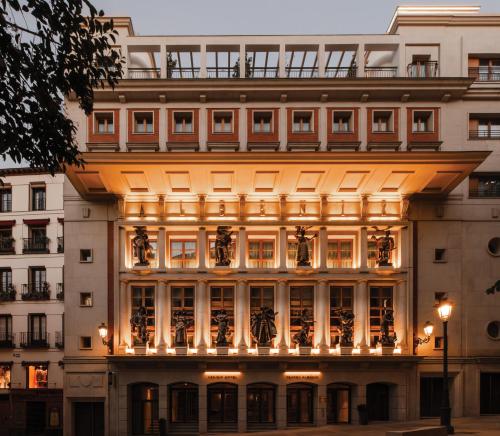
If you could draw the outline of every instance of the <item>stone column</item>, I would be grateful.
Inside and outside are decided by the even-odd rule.
[[[326,412],[327,404],[327,387],[322,380],[317,387],[317,397],[315,401],[317,406],[316,409],[316,426],[323,426],[327,424],[327,416]]]
[[[206,78],[207,76],[207,57],[206,44],[201,44],[200,47],[200,65],[199,78]]]
[[[327,354],[328,352],[327,332],[328,322],[327,310],[329,305],[328,302],[328,280],[319,280],[319,281],[315,289],[315,309],[314,319],[315,323],[314,328],[315,333],[314,336],[314,345],[319,346],[321,354]]]
[[[280,227],[279,234],[279,271],[282,272],[287,272],[287,238],[286,227]]]
[[[326,62],[325,49],[325,45],[323,44],[319,44],[317,56],[318,56],[318,73],[320,78],[324,78],[325,76]]]
[[[411,244],[409,242],[409,235],[410,233],[408,227],[400,229],[400,249],[399,247],[400,255],[400,269],[407,270],[409,266],[409,262],[410,254],[409,252]]]
[[[395,311],[395,330],[398,337],[398,344],[401,348],[403,354],[408,353],[408,343],[407,339],[408,335],[408,327],[407,322],[408,318],[407,313],[408,308],[407,287],[407,281],[399,281],[396,292],[395,305],[394,307]]]
[[[241,273],[243,271],[246,272],[246,229],[245,227],[241,227],[240,226],[238,235],[239,251],[239,269]]]
[[[280,44],[279,51],[279,64],[278,62],[279,70],[279,77],[281,78],[285,78],[286,76],[286,49],[285,44]]]
[[[360,272],[364,273],[368,272],[368,267],[367,263],[368,257],[368,243],[367,228],[365,227],[361,227],[360,232],[360,240],[359,244],[360,250]]]
[[[356,54],[357,75],[357,76],[362,78],[365,77],[365,53],[364,55],[365,49],[364,44],[359,44]]]
[[[202,271],[206,270],[207,245],[207,241],[206,228],[204,227],[200,227],[198,231],[198,235],[199,257],[199,270]]]
[[[355,346],[359,347],[362,354],[367,354],[369,351],[369,346],[367,342],[368,320],[368,306],[369,302],[367,285],[367,281],[363,280],[357,283],[355,297],[355,329],[354,327]]]
[[[158,267],[161,271],[166,269],[165,256],[166,258],[166,234],[164,226],[159,228],[158,239],[158,247],[157,245],[158,253]]]
[[[206,354],[207,347],[210,345],[210,341],[206,342],[209,337],[210,332],[209,303],[209,299],[207,293],[207,280],[199,280],[197,285],[195,297],[195,311],[196,315],[195,320],[195,345],[198,350],[198,354]]]
[[[131,345],[131,337],[130,322],[129,322],[131,315],[131,289],[129,285],[128,280],[120,280],[120,298],[119,302],[120,306],[119,315],[120,313],[120,343],[119,348],[120,352],[125,353],[126,348]]]
[[[277,299],[276,297],[279,324],[278,329],[278,334],[277,341],[280,353],[287,354],[289,345],[289,326],[288,328],[289,320],[289,312],[288,308],[289,304],[289,299],[287,289],[287,280],[283,279],[279,280],[278,279]]]
[[[160,47],[160,77],[163,79],[167,78],[167,54],[166,47],[163,43]]]
[[[168,316],[165,309],[167,296],[167,281],[158,281],[158,291],[156,301],[156,318],[155,322],[156,328],[156,334],[155,343],[157,350],[157,354],[166,354],[167,343],[165,340],[165,338],[169,333],[167,321]]]
[[[320,272],[327,272],[327,263],[328,241],[328,236],[326,227],[321,227],[319,233],[319,261],[320,259],[319,268]]]
[[[247,297],[247,280],[238,280],[237,293],[235,300],[235,314],[236,312],[234,342],[233,346],[238,346],[239,352],[246,353],[248,346],[247,334],[248,332],[248,325],[249,300]]]
[[[239,77],[241,78],[245,78],[246,76],[246,66],[245,57],[246,53],[245,44],[240,44],[239,51],[239,63],[240,69],[239,73],[240,73]]]
[[[124,227],[120,226],[119,229],[119,271],[123,273],[126,269],[126,258],[127,252],[126,235],[126,231]]]

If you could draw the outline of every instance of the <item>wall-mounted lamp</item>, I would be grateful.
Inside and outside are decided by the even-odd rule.
[[[103,322],[98,327],[99,336],[101,337],[103,345],[108,346],[109,349],[111,349],[112,343],[112,338],[108,338],[108,329],[107,325]]]
[[[430,340],[431,334],[432,336],[434,326],[431,322],[427,321],[424,325],[424,332],[425,336],[424,338],[416,337],[415,340],[415,344],[416,346],[428,343]]]

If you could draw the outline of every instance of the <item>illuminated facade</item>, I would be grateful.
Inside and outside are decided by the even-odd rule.
[[[369,420],[405,420],[434,414],[441,352],[438,325],[430,342],[416,348],[414,342],[427,320],[438,323],[433,304],[445,294],[455,302],[457,315],[450,323],[453,412],[458,415],[479,415],[479,379],[488,372],[494,385],[500,367],[490,325],[500,303],[483,291],[498,278],[499,223],[498,176],[498,116],[490,103],[499,87],[497,46],[500,18],[461,7],[454,9],[399,9],[386,35],[277,36],[135,36],[129,18],[116,19],[119,45],[126,59],[125,78],[116,89],[96,89],[95,113],[86,118],[69,98],[68,110],[80,127],[77,136],[87,165],[70,169],[64,195],[66,243],[65,264],[66,297],[65,416],[66,434],[90,434],[89,422],[106,423],[106,434],[154,434],[164,422],[169,433],[240,431],[358,421],[357,405],[366,404]],[[277,333],[269,347],[259,347],[251,333],[251,319],[263,305],[275,310]],[[216,233],[218,226],[231,226],[230,265],[216,267]],[[296,226],[305,226],[311,266],[297,266]],[[353,345],[341,346],[339,309],[354,314]],[[377,241],[389,226],[394,243],[386,266],[379,265]],[[147,265],[140,265],[140,250],[134,248],[137,227],[145,227],[151,248]],[[312,316],[309,346],[295,346],[294,337],[302,331],[304,309]],[[228,318],[227,348],[215,344],[220,328],[214,318],[223,309]],[[183,312],[187,345],[175,346],[178,312]],[[397,339],[394,346],[381,346],[382,329]],[[145,313],[136,329],[130,322],[139,309]],[[485,310],[468,310],[471,298]],[[394,315],[394,323],[382,321],[388,311]],[[454,38],[445,37],[452,25]],[[481,266],[480,278],[473,271]]]

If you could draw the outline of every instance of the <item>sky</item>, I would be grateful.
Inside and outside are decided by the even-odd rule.
[[[441,1],[429,0],[414,0],[410,1],[392,0],[92,0],[95,6],[104,10],[107,15],[124,16],[132,17],[134,29],[137,35],[228,34],[334,34],[384,33],[397,5],[441,5],[452,4],[481,5],[481,12],[500,13],[500,0],[445,0]]]

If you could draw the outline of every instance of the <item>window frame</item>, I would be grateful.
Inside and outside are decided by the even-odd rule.
[[[196,133],[195,130],[194,121],[195,117],[194,112],[193,110],[173,110],[172,113],[172,134],[177,135],[192,135]],[[176,119],[176,114],[180,114],[182,113],[190,113],[191,115],[191,131],[177,131],[176,128],[177,124]]]
[[[49,365],[46,363],[41,363],[35,362],[31,363],[29,362],[26,366],[26,388],[31,390],[32,389],[48,389],[49,373]],[[46,371],[45,381],[44,381],[46,385],[44,386],[31,386],[30,373],[30,368],[33,368],[33,371],[37,371],[39,369],[42,371]],[[32,374],[36,376],[36,373]]]
[[[31,184],[30,187],[30,211],[43,211],[47,210],[47,190],[45,184]],[[40,200],[36,200],[36,192],[43,193],[43,197],[42,199],[43,203],[43,207],[38,207]]]
[[[6,187],[0,188],[0,213],[5,213],[12,212],[12,187],[8,186],[4,186]],[[8,196],[7,200],[6,201],[5,196]],[[4,208],[4,204],[8,205]]]
[[[391,134],[395,133],[395,123],[394,116],[395,118],[395,113],[394,109],[372,109],[371,129],[372,133],[377,134]],[[375,118],[377,113],[382,113],[382,112],[390,114],[387,123],[387,130],[379,130],[381,125],[380,121],[375,122]],[[375,127],[376,124],[378,127],[376,130]]]
[[[331,129],[331,133],[334,134],[353,134],[354,132],[354,110],[350,109],[345,109],[345,110],[338,108],[340,109],[334,109],[332,110]],[[335,130],[335,119],[336,113],[348,113],[346,112],[350,113],[349,119],[347,123],[349,129],[344,131],[345,130]]]
[[[79,336],[79,350],[92,350],[93,348],[93,340],[92,336]],[[90,339],[90,345],[87,347],[83,345],[85,339]]]
[[[113,111],[99,111],[99,110],[93,112],[93,134],[96,135],[114,135],[115,133],[115,112]],[[111,114],[112,124],[112,128],[110,132],[108,128],[107,128],[105,132],[100,132],[99,129],[99,124],[98,115],[107,115]],[[107,127],[109,127],[109,123],[105,123],[106,128]]]
[[[133,110],[132,113],[132,124],[133,122],[132,130],[132,134],[137,135],[153,135],[156,133],[155,130],[155,111],[151,110]],[[138,124],[136,118],[136,114],[150,114],[151,116],[151,128],[152,128],[151,132],[147,132],[147,127],[149,123],[142,123],[143,125],[146,129],[144,132],[137,131],[137,128]]]
[[[370,348],[377,347],[380,342],[380,322],[383,309],[383,302],[384,298],[388,298],[390,302],[390,306],[394,311],[394,284],[371,283],[369,286],[368,294],[369,292],[369,332]],[[381,291],[384,289],[390,289],[390,296],[388,297],[384,296]],[[393,322],[389,329],[389,333],[394,335],[395,326]],[[377,297],[372,296],[372,289],[379,289]],[[372,306],[372,300],[376,298],[379,304],[375,306]],[[377,323],[372,324],[372,320],[377,320]],[[374,311],[377,311],[377,315],[374,315]]]
[[[354,313],[354,306],[355,292],[353,284],[343,284],[329,283],[329,320],[330,342],[330,346],[335,346],[340,343],[340,337],[341,333],[338,328],[341,326],[340,319],[339,315],[335,315],[335,309],[340,309],[340,308],[349,310]],[[339,300],[343,302],[346,298],[352,300],[350,305],[333,306],[332,303],[333,298],[332,294],[335,289],[339,289],[341,294]],[[346,291],[349,290],[351,294],[348,296],[344,297],[344,291]]]
[[[176,237],[174,236],[169,238],[169,262],[171,268],[196,268],[199,262],[199,249],[198,240],[195,238],[188,238]],[[173,243],[182,243],[182,258],[178,259],[174,259],[172,256],[173,251],[172,246]],[[195,248],[194,250],[195,256],[191,259],[185,257],[186,252],[185,248],[185,244],[189,242],[195,244]],[[173,266],[173,262],[179,262],[181,266]],[[194,266],[187,266],[187,264],[192,262]]]
[[[293,323],[300,319],[301,314],[304,309],[309,309],[311,317],[311,320],[314,320],[315,312],[314,310],[315,306],[315,286],[310,284],[297,284],[290,285],[289,290],[289,295],[288,299],[289,307],[289,330],[290,340],[293,338],[294,334],[298,332],[301,328],[300,324],[295,324]],[[299,300],[299,304],[295,305],[296,306],[292,305],[292,291],[295,289],[302,289]],[[311,291],[311,300],[312,304],[310,306],[306,306],[303,301],[307,299],[302,293],[306,288]],[[310,332],[312,340],[314,344],[315,327],[313,322],[310,328]],[[296,314],[293,313],[294,309],[298,313]]]
[[[311,109],[297,109],[291,111],[291,133],[294,134],[308,134],[315,133],[314,125],[315,121],[314,122],[315,111]],[[295,114],[298,113],[309,113],[310,115],[309,123],[310,129],[308,130],[301,130],[303,129],[297,130],[295,128]],[[301,127],[303,123],[301,122]]]
[[[248,268],[271,268],[275,267],[276,263],[277,254],[276,253],[276,242],[275,238],[257,238],[247,237],[246,250],[247,264]],[[273,255],[271,259],[265,259],[263,256],[264,249],[263,248],[264,243],[269,243],[267,242],[272,242],[272,251]],[[255,259],[250,259],[250,244],[253,242],[258,242],[259,244],[258,251],[259,257]],[[269,262],[273,266],[264,266],[264,264]],[[251,266],[251,263],[256,263],[258,266]]]
[[[154,347],[155,337],[157,327],[156,324],[156,316],[157,310],[156,306],[157,302],[157,290],[155,284],[135,283],[131,285],[130,317],[143,305],[146,309],[146,328],[149,333],[149,343],[150,347]],[[134,289],[139,289],[140,293],[139,297],[134,296]],[[152,299],[152,305],[146,305],[146,299]],[[146,290],[152,290],[152,295],[150,296],[146,295]],[[131,341],[133,345],[137,345],[135,342],[135,338],[131,335]],[[135,300],[140,299],[140,306],[135,305]]]
[[[79,292],[79,307],[93,307],[93,293],[91,292]],[[82,304],[82,296],[84,295],[88,295],[90,298],[90,304]]]
[[[351,237],[329,237],[327,240],[327,268],[335,269],[350,268],[354,268],[354,261],[356,253],[355,252],[355,236]],[[341,245],[344,242],[350,242],[350,254],[351,252],[350,261],[350,266],[347,267],[341,266],[342,260],[341,252],[342,254]],[[331,249],[329,247],[330,243],[337,243],[337,256],[336,260],[330,260],[329,254]],[[335,262],[339,262],[340,266],[334,266]]]
[[[89,249],[79,249],[79,263],[93,263],[93,249],[91,248],[87,248]],[[90,254],[89,258],[83,258],[82,255],[84,250],[88,250],[90,253]]]
[[[196,286],[193,284],[185,284],[182,283],[178,284],[170,284],[170,327],[169,332],[171,343],[174,344],[175,330],[175,323],[173,315],[175,311],[187,311],[192,313],[188,316],[192,321],[186,332],[188,341],[187,342],[189,347],[194,347],[194,343],[196,323]],[[174,306],[174,289],[180,289],[182,294],[179,298],[182,302],[181,306]],[[186,297],[186,289],[192,289],[192,306],[185,305],[187,297]]]
[[[212,131],[211,133],[215,135],[223,135],[234,134],[235,112],[233,109],[225,109],[217,110],[219,109],[216,109],[212,110]],[[230,124],[231,128],[230,131],[217,131],[216,125],[217,126],[216,120],[217,114],[231,114],[231,120]],[[223,123],[221,124],[224,126],[227,124]]]
[[[412,134],[428,134],[436,132],[435,119],[435,111],[431,109],[412,109],[411,113],[412,117]],[[415,130],[415,117],[417,112],[429,114],[426,124],[425,122],[426,128],[425,130]],[[418,125],[422,124],[419,121]],[[429,123],[431,125],[429,128]]]
[[[252,109],[252,133],[261,135],[261,134],[265,135],[274,133],[274,110],[256,109]],[[255,114],[257,114],[258,113],[268,114],[270,115],[269,124],[270,129],[269,131],[257,130],[255,128],[256,125],[255,120]]]
[[[211,284],[209,290],[210,294],[210,342],[215,345],[215,341],[217,334],[218,327],[215,323],[213,314],[215,310],[219,310],[223,309],[227,312],[229,320],[229,330],[230,334],[228,340],[228,344],[230,347],[234,340],[235,314],[235,293],[236,293],[234,285],[224,284]],[[220,289],[220,307],[214,307],[213,294],[213,289]],[[227,299],[226,300],[224,290],[230,289],[232,297]],[[225,302],[231,300],[233,305],[226,305]]]

